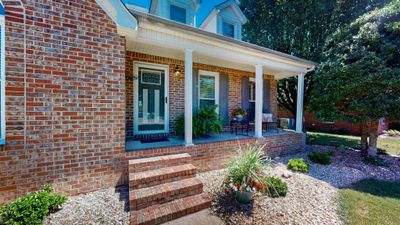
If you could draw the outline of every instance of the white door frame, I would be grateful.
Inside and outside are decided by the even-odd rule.
[[[134,72],[133,76],[137,78],[134,81],[134,94],[133,92],[134,98],[134,135],[152,134],[156,134],[169,133],[169,100],[170,102],[169,95],[169,66],[167,65],[150,63],[135,61],[133,64]],[[166,102],[164,98],[164,112],[165,116],[164,121],[165,121],[164,126],[164,130],[159,130],[139,131],[138,114],[139,114],[138,109],[138,101],[139,81],[140,77],[139,76],[139,67],[143,67],[151,69],[162,70],[164,71],[164,95],[167,99]]]

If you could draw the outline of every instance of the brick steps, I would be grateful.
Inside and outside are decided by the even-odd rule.
[[[159,224],[164,223],[195,212],[202,210],[211,206],[211,200],[207,194],[202,193],[202,194],[195,195],[183,198],[178,199],[170,202],[159,205],[154,205],[150,207],[136,211],[131,212],[131,225],[154,224]]]
[[[130,191],[130,206],[131,210],[135,210],[148,207],[152,205],[165,203],[175,199],[181,198],[202,193],[203,185],[201,181],[197,178],[190,178],[177,181],[140,189]]]
[[[161,184],[168,182],[171,182],[188,178],[192,178],[196,176],[196,167],[191,164],[185,164],[183,165],[173,166],[169,167],[135,173],[130,174],[129,179],[129,184],[130,188],[135,189],[140,188],[144,188]]]
[[[152,170],[168,167],[191,163],[191,157],[188,153],[184,153],[182,154],[177,154],[161,156],[157,157],[143,158],[131,160],[129,160],[129,171],[130,173],[134,173]]]
[[[191,164],[191,155],[186,154],[179,154],[129,160],[129,199],[131,214],[131,224],[160,224],[198,211],[206,208],[211,205],[211,201],[207,194],[203,193],[203,184],[200,179],[196,178],[196,168]]]

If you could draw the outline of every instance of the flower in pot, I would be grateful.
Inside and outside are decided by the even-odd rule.
[[[245,204],[250,203],[255,192],[260,191],[261,188],[264,188],[263,181],[265,178],[265,172],[269,164],[269,159],[265,162],[261,160],[264,155],[263,146],[255,145],[249,145],[243,149],[239,149],[239,154],[230,161],[228,165],[228,171],[225,179],[223,185],[229,194],[234,194],[237,201]]]
[[[235,119],[235,120],[240,121],[241,121],[246,114],[246,111],[243,109],[239,107],[239,108],[234,109],[232,113],[232,114]]]

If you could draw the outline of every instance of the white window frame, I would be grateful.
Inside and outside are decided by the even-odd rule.
[[[5,133],[6,129],[5,128],[6,124],[5,117],[5,99],[6,101],[5,94],[5,17],[4,15],[0,15],[1,34],[0,39],[1,37],[1,47],[0,49],[1,53],[0,62],[1,66],[0,81],[0,102],[1,100],[0,107],[0,121],[1,125],[0,134],[0,145],[4,145],[5,143]],[[0,4],[2,4],[1,1]]]
[[[221,28],[221,32],[223,36],[230,37],[236,39],[237,39],[236,30],[237,27],[236,23],[230,20],[223,18],[222,21]],[[224,32],[224,23],[229,25],[233,26],[233,37],[225,35]]]
[[[198,79],[198,106],[200,109],[200,100],[214,100],[216,105],[218,105],[217,109],[216,107],[216,112],[219,113],[219,73],[217,72],[207,71],[203,70],[199,70]],[[200,80],[201,76],[211,76],[215,78],[215,98],[213,99],[205,98],[201,98],[200,95]]]
[[[168,2],[168,18],[173,21],[182,24],[191,25],[193,21],[191,18],[192,15],[191,8],[190,6],[176,1],[171,0],[171,1]],[[178,21],[172,20],[171,17],[171,5],[182,8],[186,10],[186,23],[182,23]]]
[[[256,93],[255,88],[254,86],[254,99],[251,99],[251,95],[249,92],[249,102],[255,102],[255,97]],[[254,83],[255,85],[255,78],[251,77],[250,79],[249,77],[249,91],[250,89],[250,83]]]

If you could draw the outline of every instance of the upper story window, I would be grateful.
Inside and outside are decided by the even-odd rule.
[[[182,7],[172,4],[170,4],[170,19],[178,22],[186,24],[187,22],[187,12],[186,8]]]
[[[235,28],[234,24],[229,23],[225,21],[223,21],[222,24],[222,34],[225,36],[235,38]]]

